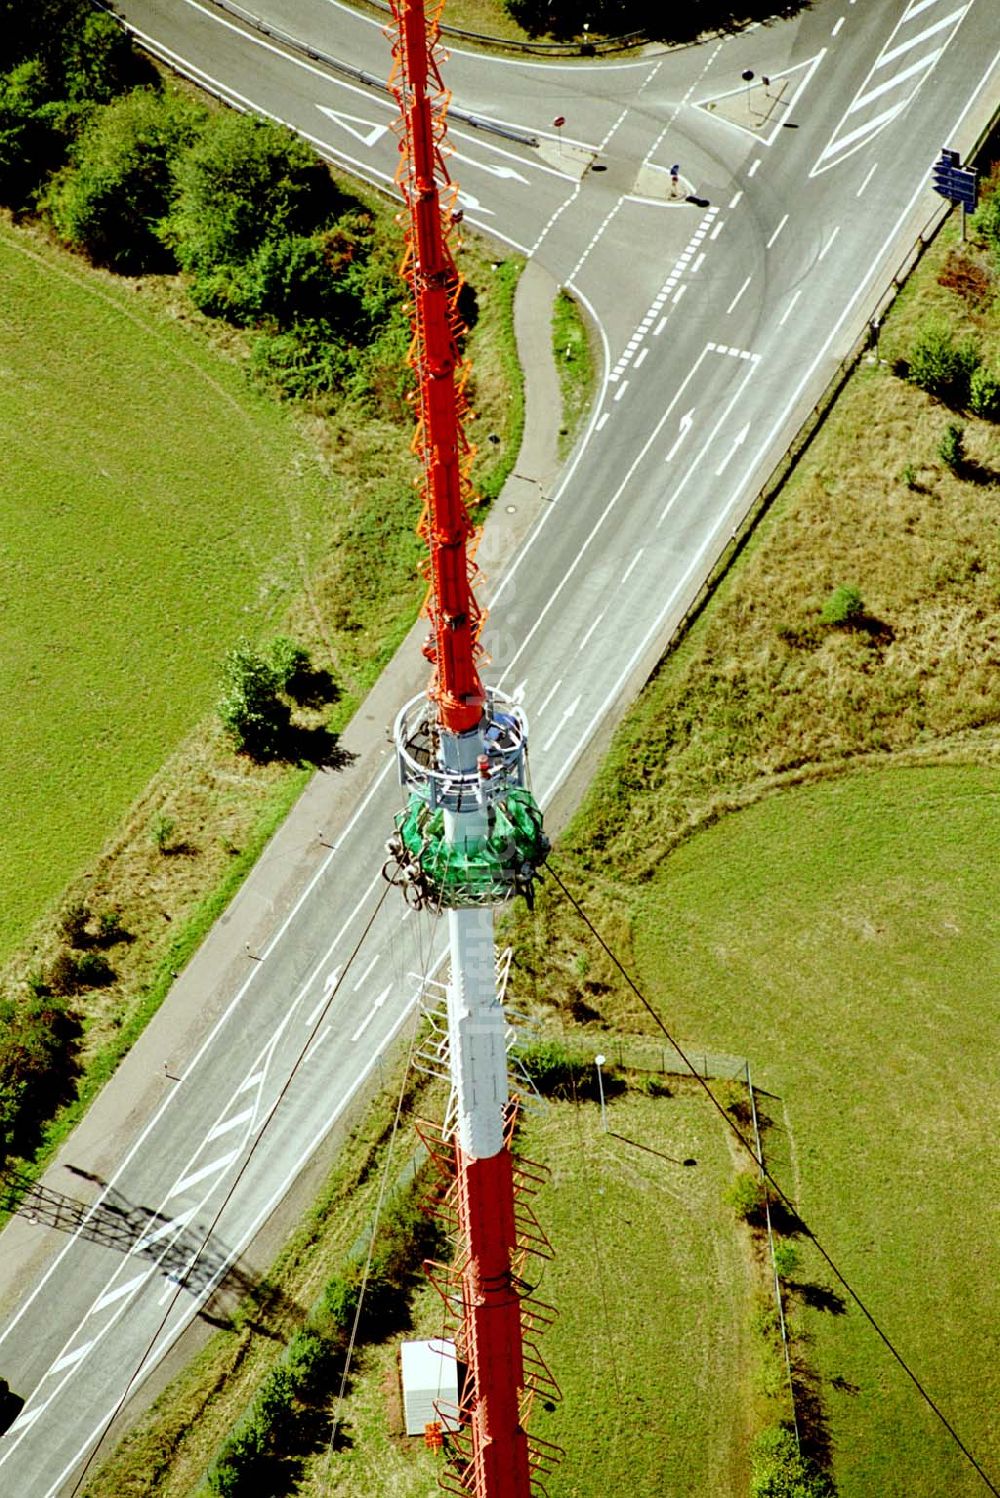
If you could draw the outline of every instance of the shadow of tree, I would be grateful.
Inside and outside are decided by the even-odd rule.
[[[332,770],[344,769],[354,761],[355,756],[339,746],[339,736],[324,725],[307,726],[291,723],[282,737],[275,757],[296,764],[310,764],[316,767]]]
[[[845,1315],[848,1308],[846,1300],[836,1291],[826,1286],[810,1283],[789,1281],[788,1286],[789,1291],[796,1295],[806,1307],[836,1316]]]
[[[802,1454],[823,1471],[829,1472],[832,1465],[832,1443],[829,1428],[829,1420],[822,1394],[822,1378],[801,1361],[796,1360],[792,1366],[792,1383]]]
[[[332,705],[339,701],[342,693],[328,669],[309,666],[294,673],[285,685],[286,694],[300,707],[319,708],[326,705]]]

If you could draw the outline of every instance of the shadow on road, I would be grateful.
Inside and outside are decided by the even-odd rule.
[[[16,1206],[16,1215],[32,1224],[79,1237],[86,1241],[153,1263],[165,1279],[197,1296],[212,1288],[212,1294],[198,1314],[213,1326],[228,1327],[235,1307],[249,1301],[256,1315],[244,1316],[244,1324],[263,1335],[274,1338],[280,1335],[266,1324],[273,1313],[294,1308],[280,1290],[244,1269],[225,1245],[194,1223],[177,1228],[165,1214],[131,1202],[93,1173],[71,1165],[67,1169],[105,1192],[98,1206],[30,1180],[13,1170],[0,1171],[0,1210]]]

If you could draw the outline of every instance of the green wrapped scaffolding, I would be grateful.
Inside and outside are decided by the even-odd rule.
[[[490,830],[485,837],[465,839],[460,844],[447,840],[443,810],[432,810],[424,798],[413,792],[404,811],[396,818],[397,831],[406,852],[418,866],[429,898],[437,905],[448,908],[495,903],[518,893],[529,893],[538,867],[545,861],[550,845],[542,829],[542,814],[529,790],[514,787],[489,808]]]

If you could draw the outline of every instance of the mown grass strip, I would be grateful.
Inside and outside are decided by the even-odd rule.
[[[565,289],[560,289],[553,304],[552,323],[552,344],[562,397],[562,417],[559,432],[559,456],[564,459],[571,449],[593,398],[596,378],[596,370],[586,322],[576,300]]]

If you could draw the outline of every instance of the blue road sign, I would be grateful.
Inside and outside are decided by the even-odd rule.
[[[974,210],[977,203],[977,173],[975,169],[961,167],[959,153],[955,151],[943,149],[932,170],[932,179],[934,190],[950,201],[959,203],[968,210]]]

